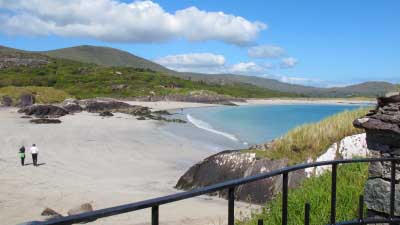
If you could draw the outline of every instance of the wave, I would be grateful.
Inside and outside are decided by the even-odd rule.
[[[213,133],[218,134],[225,137],[237,142],[239,142],[239,140],[234,136],[236,135],[231,134],[216,130],[209,124],[203,121],[196,118],[195,118],[189,114],[186,115],[186,116],[189,122],[193,124],[195,126],[199,128]]]

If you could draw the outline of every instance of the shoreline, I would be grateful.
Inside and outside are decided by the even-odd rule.
[[[344,99],[322,99],[302,98],[298,99],[294,98],[291,99],[277,98],[257,99],[251,98],[247,98],[245,102],[231,102],[239,106],[264,105],[276,105],[299,104],[315,104],[338,105],[345,105],[368,104],[376,104],[376,100],[366,100]],[[228,105],[189,102],[167,101],[146,102],[144,101],[122,101],[130,104],[135,105],[139,105],[149,107],[154,111],[161,110],[177,110],[191,108],[218,107],[223,107]]]

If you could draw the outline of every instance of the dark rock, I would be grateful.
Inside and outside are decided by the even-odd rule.
[[[34,119],[30,120],[31,123],[38,124],[57,124],[62,122],[58,119],[52,119],[44,118],[40,118],[38,119]]]
[[[70,113],[75,113],[83,111],[83,108],[80,106],[78,101],[74,99],[67,99],[63,101],[62,106],[65,109]]]
[[[138,117],[137,120],[146,120],[146,118],[142,116],[140,117]]]
[[[98,115],[105,117],[110,117],[114,116],[114,114],[108,111],[103,111],[105,112],[102,112]]]
[[[400,95],[398,94],[396,95],[394,95],[386,97],[381,97],[377,98],[378,107],[383,107],[391,103],[399,103],[400,101]]]
[[[12,106],[13,102],[13,99],[11,97],[7,96],[3,96],[2,99],[1,103],[3,104],[1,105],[8,107]]]
[[[86,104],[86,109],[88,112],[97,113],[103,112],[106,111],[114,111],[131,108],[131,105],[128,104],[123,102],[115,101],[88,101]]]
[[[53,118],[56,117],[60,117],[68,114],[68,111],[63,108],[57,106],[51,105],[34,105],[26,107],[25,107],[17,111],[20,113],[23,113],[28,116],[34,116],[40,118],[44,118],[49,117]]]
[[[26,115],[22,116],[19,118],[30,119],[33,117],[29,116],[24,116]]]
[[[64,217],[61,214],[50,208],[47,208],[43,210],[41,214],[41,216],[45,216],[46,218],[46,220],[54,219],[55,218],[59,218]]]
[[[155,114],[162,115],[173,115],[173,114],[166,110],[160,110],[152,112]]]
[[[35,96],[31,94],[24,94],[20,96],[20,101],[18,105],[21,107],[25,107],[30,106],[34,104],[35,104]]]
[[[187,190],[203,187],[230,180],[240,178],[270,171],[287,166],[287,160],[285,159],[280,160],[256,159],[256,158],[254,153],[244,153],[240,151],[226,151],[213,155],[194,165],[181,177],[176,185],[176,188]],[[245,201],[259,204],[263,204],[266,201],[277,195],[281,189],[281,177],[274,177],[252,183],[243,185],[239,187],[235,190],[235,195],[237,200]],[[301,180],[305,178],[304,171],[299,171],[297,174],[293,173],[289,175],[289,186],[294,187],[298,185]],[[226,197],[227,193],[225,190],[217,193],[219,196]]]

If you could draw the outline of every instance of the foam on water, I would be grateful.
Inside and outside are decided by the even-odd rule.
[[[217,134],[225,137],[237,142],[239,142],[239,139],[235,137],[235,135],[219,131],[215,129],[209,124],[203,121],[193,117],[192,115],[188,114],[186,116],[188,121],[194,125],[195,126],[201,129]]]

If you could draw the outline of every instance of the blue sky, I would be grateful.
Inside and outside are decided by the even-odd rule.
[[[61,1],[57,0],[0,0],[0,45],[29,50],[46,50],[85,44],[108,46],[122,49],[142,57],[153,60],[168,67],[182,71],[190,71],[210,73],[234,73],[275,78],[287,82],[320,86],[330,86],[351,84],[371,80],[380,80],[392,82],[400,82],[400,28],[400,1],[377,1],[345,0],[327,1],[277,1],[255,0],[251,1],[215,0],[188,1],[180,0],[164,0],[149,2],[142,2],[107,0],[86,1],[82,0]]]

